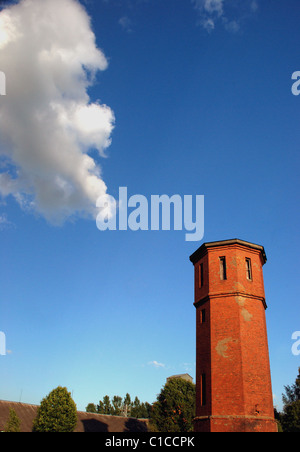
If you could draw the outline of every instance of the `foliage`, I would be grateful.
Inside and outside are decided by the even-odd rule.
[[[103,401],[100,401],[98,406],[97,407],[97,413],[99,414],[112,415],[113,413],[113,409],[111,404],[110,399],[108,395],[106,395],[105,397],[104,395]]]
[[[124,399],[123,405],[124,409],[124,416],[126,417],[130,417],[132,414],[132,405],[131,396],[127,393]]]
[[[286,394],[281,398],[283,398],[283,402],[285,406],[290,405],[290,404],[300,400],[300,367],[298,370],[298,376],[297,376],[295,384],[291,386],[285,386],[285,390]]]
[[[142,404],[138,398],[139,397],[135,397],[134,401],[131,406],[131,417],[138,418],[150,418],[151,406],[148,402],[144,403],[142,401]]]
[[[151,409],[151,405],[148,403],[140,402],[137,396],[132,403],[131,396],[127,393],[124,399],[119,396],[114,395],[111,401],[109,395],[103,396],[103,400],[100,400],[95,412],[99,414],[119,416],[138,418],[149,418]],[[96,405],[90,403],[85,410]]]
[[[300,400],[298,400],[284,407],[284,411],[281,422],[282,426],[283,432],[296,432],[300,433]]]
[[[277,422],[277,424],[278,432],[281,433],[283,432],[282,425],[281,426],[282,418],[282,413],[280,413],[275,407],[274,409],[274,415],[275,419]]]
[[[86,412],[89,413],[97,413],[97,409],[95,404],[91,403],[89,403],[86,408]]]
[[[118,396],[115,395],[112,400],[112,410],[114,415],[117,416],[121,416],[122,411],[123,413],[122,406],[122,397]]]
[[[300,432],[300,367],[298,373],[295,384],[291,386],[285,386],[285,394],[283,394],[283,401],[284,405],[283,412],[280,416],[280,421],[282,426],[283,432]]]
[[[9,411],[9,418],[7,423],[4,428],[4,432],[20,432],[20,428],[21,422],[16,413],[15,410],[10,408]]]
[[[34,432],[73,432],[77,423],[77,411],[76,406],[70,394],[65,387],[57,387],[46,397],[42,401],[38,411],[37,416],[34,422],[33,429]]]
[[[193,430],[193,419],[195,415],[196,388],[194,384],[183,379],[170,379],[163,388],[158,396],[156,401],[153,406],[150,419],[151,421],[151,429],[160,432],[188,432]]]

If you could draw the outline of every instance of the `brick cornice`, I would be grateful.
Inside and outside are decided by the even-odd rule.
[[[266,264],[267,258],[264,247],[256,244],[238,239],[232,239],[228,240],[211,242],[208,242],[201,245],[190,257],[190,261],[195,265],[208,251],[208,249],[214,248],[225,247],[230,247],[234,245],[240,248],[250,248],[260,253],[262,261],[262,265]]]
[[[194,305],[197,309],[197,307],[202,305],[208,301],[217,298],[237,297],[241,297],[248,298],[261,301],[263,304],[265,309],[267,309],[267,305],[264,297],[262,297],[250,294],[246,292],[237,291],[235,292],[227,292],[215,293],[211,293],[195,302],[194,301]]]

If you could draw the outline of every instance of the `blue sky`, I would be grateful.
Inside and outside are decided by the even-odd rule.
[[[82,42],[87,46],[78,62],[90,68],[89,82],[83,83],[77,68],[70,76],[59,74],[68,96],[80,104],[93,103],[103,122],[101,131],[78,124],[62,100],[59,106],[70,114],[70,124],[48,119],[49,132],[31,122],[22,130],[25,119],[30,116],[43,97],[44,106],[53,101],[50,81],[36,65],[34,76],[43,89],[37,94],[26,71],[33,59],[28,46],[24,56],[20,51],[26,40],[13,48],[16,57],[22,55],[22,91],[17,91],[20,82],[0,43],[0,68],[7,76],[7,95],[0,97],[1,172],[0,185],[1,296],[0,329],[6,335],[8,354],[0,357],[0,399],[37,403],[57,385],[67,386],[82,411],[90,401],[96,403],[106,395],[137,396],[143,401],[153,402],[169,375],[188,372],[195,378],[195,309],[193,305],[193,270],[189,257],[203,242],[185,242],[185,231],[99,231],[91,213],[93,194],[86,189],[90,174],[80,174],[80,185],[76,162],[83,155],[65,151],[64,173],[81,189],[63,205],[50,180],[49,165],[59,172],[50,155],[63,142],[55,141],[58,127],[74,128],[81,145],[101,170],[97,175],[97,188],[104,181],[108,193],[117,198],[119,187],[128,187],[128,194],[205,195],[205,241],[238,238],[264,245],[268,259],[264,269],[271,371],[276,404],[280,409],[283,386],[295,382],[300,358],[292,354],[292,333],[300,330],[299,283],[299,182],[300,98],[292,94],[292,74],[299,70],[300,10],[298,0],[274,0],[201,2],[186,0],[87,0],[81,2],[91,19],[91,26],[85,22],[82,11],[73,14],[73,1],[60,2],[70,9],[70,18],[95,34],[96,44],[85,34]],[[49,151],[40,158],[30,151],[43,142]],[[48,19],[55,29],[60,11],[59,1],[52,0],[57,12]],[[91,137],[91,131],[101,143],[98,148]],[[76,39],[71,32],[59,39]],[[18,102],[22,98],[22,109],[12,110]]]

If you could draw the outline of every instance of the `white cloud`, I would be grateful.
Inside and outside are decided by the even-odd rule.
[[[7,218],[5,214],[0,214],[0,225],[8,223],[7,222]]]
[[[124,16],[119,19],[119,23],[125,32],[130,33],[132,32],[132,23],[129,17],[128,16]]]
[[[158,361],[152,361],[147,364],[156,368],[164,368],[165,366],[165,364],[157,362]]]
[[[252,1],[250,6],[252,11],[255,12],[256,12],[258,8],[258,4],[256,0],[254,0]]]
[[[3,231],[5,229],[10,228],[14,226],[12,222],[9,221],[6,214],[2,213],[0,213],[0,231]]]
[[[224,26],[226,30],[232,33],[235,33],[239,31],[240,29],[240,24],[235,20],[229,21],[225,18],[224,17],[223,22]]]
[[[192,372],[195,366],[195,364],[189,363],[183,363],[182,366],[185,372]]]
[[[215,23],[213,19],[209,18],[206,18],[202,20],[202,24],[203,28],[204,28],[209,32],[213,31],[215,28]]]
[[[218,22],[222,24],[227,31],[234,33],[238,32],[241,26],[240,24],[243,19],[255,13],[258,8],[258,4],[257,0],[191,0],[191,1],[198,13],[199,17],[199,24],[210,33],[215,29]]]
[[[23,207],[32,208],[53,223],[61,223],[72,215],[96,216],[96,200],[107,192],[107,188],[101,176],[101,171],[96,157],[89,154],[90,149],[96,149],[99,156],[104,156],[106,148],[110,145],[112,132],[114,127],[114,114],[110,108],[99,101],[92,103],[87,91],[95,79],[96,73],[107,69],[108,63],[102,51],[97,48],[89,17],[86,12],[77,0],[22,0],[18,4],[0,11],[0,61],[1,69],[6,75],[6,96],[0,96],[0,157],[10,161],[10,171],[0,167],[0,193],[4,197],[12,194]]]
[[[223,4],[224,0],[204,0],[203,3],[203,7],[206,12],[210,14],[215,14],[220,17],[221,16],[223,15]]]
[[[202,14],[215,15],[219,17],[223,15],[224,11],[223,12],[224,4],[224,0],[192,0],[192,4],[193,2],[196,10],[197,10]]]

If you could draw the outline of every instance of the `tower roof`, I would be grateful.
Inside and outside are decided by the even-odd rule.
[[[208,242],[201,245],[190,257],[190,261],[194,264],[199,261],[199,260],[207,251],[210,248],[226,246],[235,245],[243,246],[249,248],[255,249],[261,252],[261,256],[262,258],[263,264],[265,264],[267,260],[267,258],[264,247],[260,245],[255,244],[245,241],[238,239],[231,239],[229,240],[218,241],[212,242]]]

